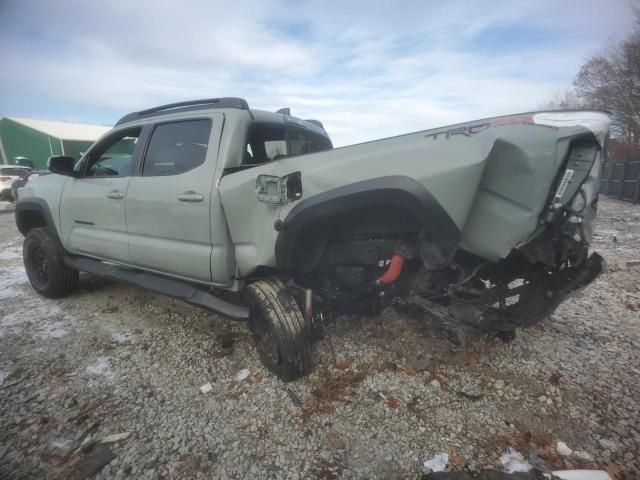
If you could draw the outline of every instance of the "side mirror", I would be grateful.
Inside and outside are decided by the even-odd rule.
[[[48,169],[50,172],[62,175],[75,177],[76,175],[74,168],[76,161],[73,157],[65,156],[59,155],[61,156],[51,156],[48,160]]]

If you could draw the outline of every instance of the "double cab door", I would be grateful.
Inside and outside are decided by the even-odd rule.
[[[167,120],[150,125],[123,129],[115,132],[92,147],[80,165],[78,178],[69,179],[63,191],[61,205],[61,222],[65,246],[71,252],[95,257],[197,281],[210,282],[212,245],[210,208],[217,196],[211,197],[223,116],[218,113],[211,113],[202,118]]]

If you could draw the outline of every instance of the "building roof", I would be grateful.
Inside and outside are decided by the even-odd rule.
[[[94,141],[112,128],[109,126],[72,123],[67,122],[51,121],[21,118],[15,117],[4,117],[10,120],[46,134],[50,136],[64,140]]]

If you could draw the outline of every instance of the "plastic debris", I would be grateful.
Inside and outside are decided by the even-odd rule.
[[[251,374],[250,370],[248,369],[241,369],[235,376],[235,380],[239,382],[244,380],[248,378]]]
[[[563,480],[612,480],[608,473],[604,471],[600,470],[565,470],[563,471],[553,471],[552,474],[559,478]]]
[[[594,459],[592,455],[591,455],[587,452],[583,450],[577,450],[579,451],[574,451],[574,456],[582,460],[589,461],[593,461]]]
[[[424,461],[423,466],[430,469],[434,472],[440,472],[444,471],[448,462],[449,457],[447,453],[440,453],[435,455],[429,459]]]
[[[562,456],[567,457],[571,455],[572,455],[573,451],[572,449],[568,447],[566,443],[561,441],[558,441],[556,445],[556,451]]]
[[[581,348],[586,349],[590,348],[588,342],[584,339],[582,338],[578,338],[576,341],[576,345]]]
[[[206,383],[200,387],[200,391],[205,394],[211,392],[213,389],[211,383]]]
[[[533,467],[529,462],[525,460],[523,456],[518,452],[512,448],[508,448],[506,452],[500,457],[500,461],[504,467],[504,471],[507,473],[529,472]]]
[[[127,439],[131,434],[130,432],[126,432],[122,433],[114,434],[103,437],[100,441],[102,443],[112,443],[123,440]]]

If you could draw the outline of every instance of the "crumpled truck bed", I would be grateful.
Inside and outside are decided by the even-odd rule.
[[[299,202],[279,206],[259,202],[255,189],[258,175],[283,176],[301,171],[303,201],[321,193],[360,181],[389,176],[406,176],[422,184],[446,211],[462,233],[460,247],[490,261],[495,261],[506,256],[515,246],[524,241],[533,233],[558,174],[566,159],[570,142],[579,136],[590,135],[602,143],[609,126],[609,115],[599,112],[544,112],[487,119],[393,137],[302,156],[288,158],[225,176],[220,183],[221,196],[240,272],[248,273],[257,265],[277,266],[274,249],[278,233],[273,223],[284,218]]]

